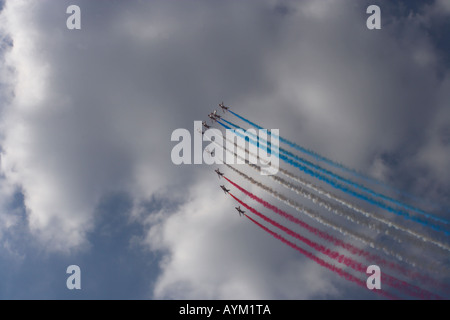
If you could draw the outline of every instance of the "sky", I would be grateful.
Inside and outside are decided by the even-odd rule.
[[[284,1],[278,0],[174,1],[0,0],[0,299],[378,299],[377,294],[341,279],[263,232],[235,213],[235,202],[221,191],[212,165],[173,165],[171,133],[181,127],[194,134],[194,121],[203,120],[222,100],[234,111],[316,152],[428,201],[450,208],[450,44],[450,4],[447,0],[423,1]],[[374,4],[381,8],[381,30],[368,30],[366,7]],[[66,25],[68,5],[78,5],[81,10],[81,30],[69,30]],[[67,290],[68,265],[80,265],[82,290]],[[255,187],[241,182],[254,193],[264,195]],[[448,219],[449,210],[437,213]],[[229,121],[239,121],[227,113]],[[439,275],[448,280],[450,273]]]

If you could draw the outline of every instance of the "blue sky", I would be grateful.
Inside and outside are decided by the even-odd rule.
[[[193,131],[193,120],[202,120],[223,100],[237,112],[271,128],[279,128],[282,135],[335,160],[420,197],[450,207],[450,115],[448,105],[450,99],[449,6],[447,1],[262,1],[54,1],[0,0],[0,152],[0,299],[377,299],[376,295],[352,285],[316,265],[236,216],[233,201],[222,194],[212,168],[206,165],[173,165],[170,156],[174,143],[169,140],[173,129],[184,128]],[[372,3],[382,7],[382,29],[370,31],[366,28],[366,7]],[[67,30],[65,10],[72,3],[81,6],[82,30]],[[81,266],[82,291],[66,289],[66,267],[73,264]],[[247,184],[248,189],[263,196],[257,189]],[[449,273],[440,275],[447,282]],[[449,212],[437,212],[447,218]],[[376,241],[389,241],[380,236]]]
[[[92,249],[81,253],[66,255],[45,252],[38,246],[33,244],[33,240],[28,234],[24,225],[20,233],[11,237],[16,239],[14,244],[20,244],[19,250],[22,257],[17,257],[2,251],[2,282],[1,299],[137,299],[147,296],[151,291],[154,274],[158,272],[157,260],[158,254],[147,251],[138,245],[133,246],[130,242],[130,238],[142,236],[143,230],[138,225],[129,223],[126,218],[131,206],[129,197],[125,194],[112,194],[103,199],[96,211],[99,217],[99,227],[87,237]],[[75,290],[71,291],[66,288],[66,280],[68,276],[65,272],[67,267],[73,264],[79,265],[82,271],[82,291]],[[24,206],[19,199],[16,204]],[[154,203],[160,205],[156,199]]]

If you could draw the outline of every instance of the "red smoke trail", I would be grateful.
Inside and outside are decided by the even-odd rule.
[[[343,241],[306,223],[301,220],[282,210],[258,197],[246,190],[224,176],[227,181],[239,190],[254,200],[260,203],[267,208],[271,210],[290,221],[298,225],[312,233],[317,236],[335,245],[343,248],[349,252],[356,255],[361,256],[371,261],[380,265],[386,265],[404,274],[409,274],[416,277],[422,277],[421,275],[411,274],[409,270],[397,264],[387,261],[383,258],[379,257]]]
[[[265,216],[253,208],[243,202],[230,193],[231,196],[242,205],[259,217],[276,227],[318,251],[343,264],[359,272],[366,274],[367,266],[364,266],[360,263],[335,251],[329,249],[324,246],[314,242],[306,238],[273,220]],[[421,299],[440,299],[440,297],[434,294],[398,279],[387,274],[383,273],[383,279],[386,280],[389,285],[406,293]],[[235,184],[225,177],[224,177],[227,181],[236,186]],[[254,194],[253,197],[257,198]]]
[[[356,284],[362,287],[367,288],[366,283],[362,280],[327,262],[315,256],[311,252],[307,251],[286,239],[280,235],[276,233],[271,230],[245,214],[244,214],[247,218],[274,237],[291,247],[323,267],[324,267],[339,275],[339,276]],[[381,290],[375,290],[375,292],[387,298],[392,299],[396,299],[398,298],[389,293],[385,291]],[[236,198],[235,199],[239,202],[244,206],[246,205]]]
[[[295,223],[296,223],[326,240],[332,242],[336,245],[340,246],[352,253],[365,258],[365,259],[390,268],[399,271],[400,273],[413,279],[419,279],[422,283],[443,289],[444,291],[448,292],[448,286],[434,279],[427,276],[403,267],[403,266],[391,262],[353,246],[331,236],[326,233],[311,227],[302,221],[283,211],[263,200],[246,191],[238,186],[235,186],[243,192],[252,197],[259,202],[276,213],[286,218]],[[294,205],[291,201],[275,191],[250,177],[237,169],[227,164],[228,167],[253,184],[261,188],[272,195],[279,200],[284,202],[298,210],[297,205]],[[302,208],[306,215],[317,220],[315,217],[311,217],[310,214],[306,213],[305,208]],[[330,226],[330,222],[323,224]],[[386,252],[385,247],[382,251]],[[340,230],[342,227],[338,227]]]
[[[353,254],[360,255],[366,252],[350,244],[348,244],[308,224],[286,212],[272,205],[258,197],[249,192],[233,182],[224,176],[223,178],[227,180],[231,184],[239,190],[248,196],[264,205],[265,207],[270,209],[281,216],[294,223],[298,225],[312,233],[332,243],[345,249]]]
[[[355,211],[367,218],[371,218],[384,224],[391,229],[389,233],[393,240],[400,242],[407,242],[422,247],[427,244],[429,249],[434,250],[438,249],[428,245],[433,244],[443,250],[450,251],[450,247],[446,244],[413,230],[387,219],[382,215],[369,212],[322,188],[281,168],[278,170],[284,175],[306,187],[331,200],[333,200],[353,211]],[[268,176],[285,187],[308,199],[334,213],[360,225],[364,225],[381,233],[387,234],[387,229],[377,224],[366,221],[352,212],[342,209],[318,196],[315,195],[301,187],[291,183],[275,175]],[[250,177],[230,165],[226,165],[231,169],[251,182],[269,192],[266,188],[261,186]],[[225,139],[239,149],[261,161],[259,156],[234,142],[226,138]],[[246,160],[226,147],[224,142],[221,146],[214,141],[214,143],[228,152],[235,155],[245,161]],[[263,173],[264,169],[259,166],[247,163],[251,168]],[[399,259],[399,253],[388,253]],[[404,261],[413,265],[416,263],[410,263],[411,257],[409,257]],[[421,279],[427,283],[430,283],[428,279]],[[442,286],[442,283],[438,282],[435,286]],[[432,268],[433,272],[437,267],[435,264]],[[275,193],[270,192],[273,196],[278,197]],[[420,261],[420,265],[423,266],[423,261]],[[411,235],[415,238],[411,240]],[[407,233],[408,235],[403,234],[403,232]],[[362,238],[358,240],[364,241]]]

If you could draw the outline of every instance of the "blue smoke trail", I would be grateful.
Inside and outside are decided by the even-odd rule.
[[[353,169],[346,167],[339,163],[322,156],[311,150],[305,148],[282,137],[278,136],[279,141],[283,142],[291,147],[311,156],[317,160],[324,162],[331,166],[335,167],[369,182],[379,185],[386,189],[390,190],[419,202],[424,202],[424,200],[420,199],[415,196],[402,191],[395,188],[375,179],[362,174]],[[264,128],[230,110],[227,110],[231,113],[243,121],[258,129],[262,130]],[[442,206],[431,204],[433,207],[441,209],[448,211],[448,208],[443,208]],[[410,209],[421,213],[426,214],[424,211],[417,211],[415,207],[410,207]],[[268,132],[269,135],[277,136],[269,131]],[[429,205],[431,203],[426,203]]]
[[[370,189],[351,180],[342,177],[309,161],[306,160],[282,148],[279,148],[280,152],[287,156],[292,158],[301,163],[311,167],[318,171],[328,175],[338,180],[348,184],[354,187],[370,194],[375,197],[377,197],[393,203],[408,210],[411,210],[423,215],[428,218],[445,224],[449,223],[447,220],[436,217],[424,211],[419,209],[403,203],[384,195],[376,192]],[[257,140],[259,139],[266,142],[270,146],[269,142],[263,139],[258,137],[251,132],[247,132],[247,134],[253,136]],[[237,129],[243,129],[236,125],[224,119],[222,120],[224,121]]]
[[[329,178],[309,168],[304,166],[280,153],[274,150],[273,149],[273,154],[281,159],[285,162],[295,167],[309,175],[323,181],[332,186],[346,193],[363,200],[373,205],[375,205],[385,210],[415,222],[419,223],[436,231],[442,232],[449,237],[450,231],[445,230],[441,226],[435,225],[429,222],[418,217],[413,216],[407,212],[393,208],[390,206],[382,202],[376,200],[363,194],[357,192],[339,183],[333,179],[329,179]],[[245,136],[218,120],[217,122],[221,125],[226,129],[235,131],[233,132],[245,140]],[[249,142],[258,147],[263,148],[260,144],[249,138]]]

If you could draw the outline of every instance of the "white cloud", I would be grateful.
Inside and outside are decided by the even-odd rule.
[[[303,299],[320,296],[334,295],[338,292],[329,281],[330,274],[322,269],[318,269],[314,263],[305,262],[298,253],[257,228],[244,217],[239,217],[233,208],[233,203],[230,198],[218,194],[215,181],[205,181],[190,190],[190,200],[179,208],[176,213],[162,213],[159,223],[152,220],[146,241],[151,248],[165,252],[165,257],[161,262],[162,273],[155,286],[154,299],[183,299],[188,297],[192,299],[259,299],[294,298]]]
[[[14,102],[6,109],[2,124],[2,128],[5,135],[3,143],[2,170],[8,182],[14,185],[22,187],[25,197],[25,201],[29,214],[29,220],[31,229],[37,232],[43,229],[53,229],[53,232],[42,234],[46,241],[51,242],[56,247],[66,247],[81,244],[87,220],[85,204],[77,199],[78,195],[71,192],[66,188],[70,181],[64,181],[64,171],[57,167],[56,158],[61,150],[60,146],[52,145],[50,141],[41,134],[50,129],[55,124],[45,123],[49,118],[54,116],[55,106],[60,102],[52,98],[48,88],[46,62],[42,62],[37,56],[38,50],[33,48],[34,42],[21,34],[27,32],[27,28],[33,28],[32,24],[24,28],[12,22],[10,32],[14,34],[17,27],[19,31],[19,37],[14,37],[14,46],[8,54],[8,63],[14,66],[16,76],[14,80]],[[20,6],[16,8],[12,6],[5,10],[11,10],[15,13],[15,17],[19,20],[23,12]]]
[[[450,14],[450,3],[448,1],[444,0],[437,0],[435,6],[436,10],[442,13],[449,14]]]
[[[434,116],[432,124],[427,130],[427,142],[421,150],[417,157],[418,162],[430,169],[432,176],[432,180],[437,181],[445,185],[450,182],[450,173],[447,169],[450,165],[450,109],[447,104],[450,100],[450,73],[447,73],[446,77],[442,82],[437,91],[437,103],[439,107]]]
[[[13,40],[13,45],[6,54],[6,63],[12,74],[8,84],[13,87],[14,100],[4,109],[2,120],[2,171],[8,183],[23,190],[30,229],[48,249],[66,251],[86,245],[86,237],[94,225],[94,212],[102,195],[117,189],[127,188],[139,195],[150,195],[163,186],[171,167],[165,156],[170,148],[170,140],[160,138],[167,135],[171,127],[165,128],[165,115],[158,111],[158,107],[152,108],[152,97],[127,86],[135,68],[126,64],[129,58],[109,53],[126,37],[111,38],[110,46],[98,45],[89,38],[94,35],[102,39],[102,21],[90,26],[94,28],[81,38],[67,30],[61,20],[66,17],[64,3],[53,6],[48,2],[41,6],[29,1],[14,1],[7,4],[2,15],[2,28]],[[123,68],[123,73],[129,75],[120,78],[120,71],[115,75],[114,67]],[[87,17],[85,9],[84,24],[89,25]],[[159,159],[153,150],[159,150],[161,155]],[[112,57],[112,61],[102,57]]]

